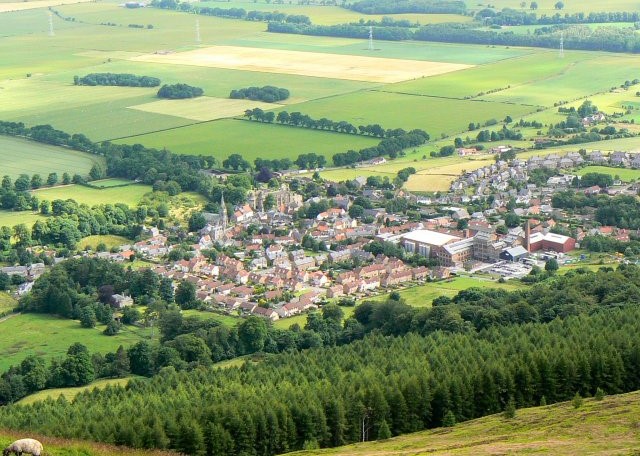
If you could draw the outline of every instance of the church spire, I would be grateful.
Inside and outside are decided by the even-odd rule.
[[[219,213],[221,221],[222,227],[226,230],[228,223],[228,218],[227,211],[224,199],[224,193],[223,191],[221,195],[220,206],[220,211]]]

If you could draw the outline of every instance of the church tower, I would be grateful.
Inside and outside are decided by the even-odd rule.
[[[228,218],[226,205],[224,199],[224,192],[222,192],[220,203],[220,209],[219,214],[220,218],[220,222],[222,226],[223,230],[226,230],[228,225]]]

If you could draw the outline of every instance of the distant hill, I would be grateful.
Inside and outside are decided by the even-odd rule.
[[[313,450],[291,453],[287,455],[309,456],[316,455],[349,456],[405,456],[428,455],[432,456],[453,455],[521,455],[528,454],[561,456],[566,455],[640,455],[640,392],[609,396],[600,401],[586,399],[580,408],[575,409],[570,401],[549,406],[517,410],[515,419],[507,419],[499,414],[459,424],[451,428],[442,428],[401,436],[383,441],[352,445],[324,450]]]

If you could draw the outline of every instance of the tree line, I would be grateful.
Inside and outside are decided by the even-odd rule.
[[[156,87],[160,85],[160,79],[154,77],[144,76],[139,76],[131,74],[121,73],[91,73],[81,77],[74,75],[74,85],[99,86],[118,86],[141,87]]]
[[[347,3],[344,7],[365,14],[390,14],[411,13],[434,14],[465,14],[466,10],[466,5],[464,1],[454,0],[401,0],[397,1],[391,0],[362,0],[351,3]]]
[[[248,99],[256,101],[261,101],[269,103],[272,103],[289,99],[290,93],[287,89],[270,86],[265,86],[261,87],[251,87],[231,90],[229,98],[234,99]]]
[[[180,2],[176,0],[153,0],[150,5],[158,8],[175,10],[209,16],[236,19],[241,19],[249,21],[301,23],[311,24],[311,22],[308,16],[302,15],[290,15],[277,11],[270,12],[253,10],[254,11],[247,11],[243,8],[200,7],[189,2]]]
[[[543,14],[539,16],[534,12],[530,12],[509,8],[505,8],[500,11],[489,8],[485,8],[476,13],[476,19],[482,21],[484,25],[514,26],[527,25],[547,25],[570,24],[613,23],[623,22],[632,23],[640,21],[640,13],[636,12],[594,12],[586,13],[582,12],[561,14],[557,13],[550,15]]]
[[[516,46],[554,48],[559,46],[560,30],[552,29],[540,29],[536,34],[525,34],[479,29],[477,24],[447,23],[449,24],[430,24],[414,30],[404,27],[379,27],[373,31],[376,39],[393,41],[408,40],[478,44],[494,46]],[[640,37],[636,36],[634,28],[605,27],[591,28],[587,26],[576,25],[563,28],[565,49],[636,53],[640,52]],[[267,32],[322,36],[332,36],[365,39],[369,37],[369,27],[356,25],[344,24],[326,26],[322,25],[294,24],[269,22]]]
[[[369,160],[382,156],[388,156],[393,159],[397,157],[401,151],[408,148],[420,146],[429,140],[429,135],[422,130],[416,129],[400,136],[383,139],[377,146],[360,149],[359,151],[352,150],[342,153],[337,153],[332,156],[332,160],[335,166],[345,166]]]

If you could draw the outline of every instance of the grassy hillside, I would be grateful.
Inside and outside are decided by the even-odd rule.
[[[28,437],[37,439],[43,443],[44,449],[48,456],[109,456],[113,455],[136,456],[164,456],[177,455],[177,453],[166,451],[157,450],[153,451],[149,450],[134,449],[123,447],[85,441],[40,436],[36,434],[32,433],[27,434],[14,431],[6,431],[0,430],[0,447],[3,448],[15,440]]]
[[[64,319],[44,314],[20,314],[0,322],[0,372],[4,372],[8,367],[19,363],[26,357],[30,355],[40,356],[47,360],[65,354],[69,346],[76,342],[80,342],[87,346],[90,351],[104,353],[115,350],[121,345],[127,347],[150,335],[149,330],[127,325],[119,334],[110,337],[102,334],[105,325],[99,325],[94,329],[83,328],[77,320]]]
[[[606,397],[601,401],[587,399],[579,409],[575,409],[570,402],[541,407],[518,410],[514,419],[506,419],[499,414],[459,424],[452,428],[443,428],[412,434],[378,442],[352,445],[333,449],[297,452],[288,454],[303,456],[319,455],[350,456],[451,455],[504,455],[545,454],[558,456],[567,455],[634,455],[640,445],[640,391],[628,394]]]

